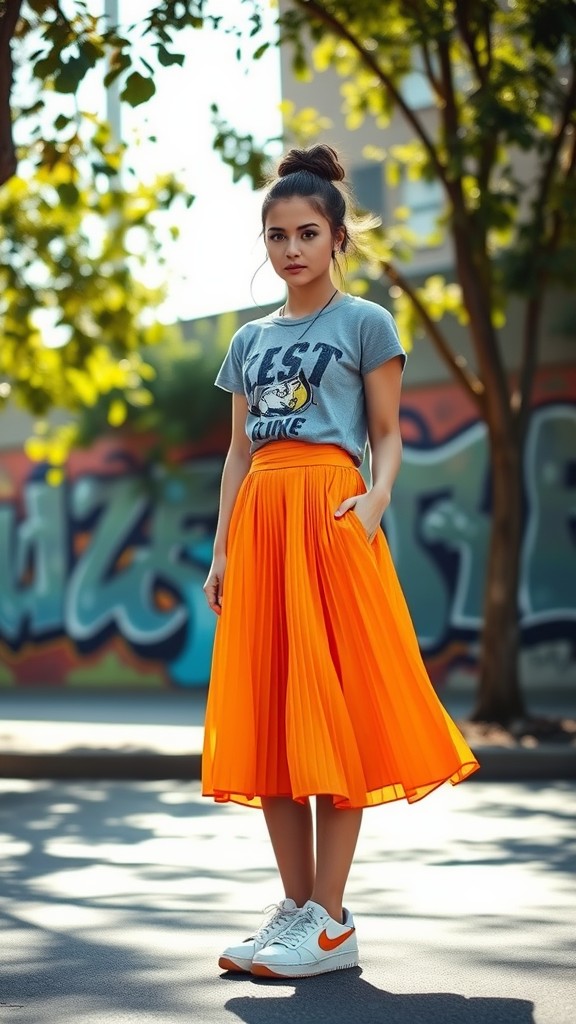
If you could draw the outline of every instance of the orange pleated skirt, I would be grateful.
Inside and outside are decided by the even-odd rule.
[[[284,796],[302,802],[311,795],[330,794],[338,808],[360,808],[400,799],[415,802],[445,782],[459,783],[480,765],[437,696],[424,667],[415,632],[382,529],[371,544],[360,521],[352,510],[337,520],[333,514],[343,500],[367,489],[350,456],[338,446],[281,440],[271,442],[256,451],[236,500],[230,524],[222,609],[216,628],[206,708],[202,765],[202,794],[216,800],[260,807],[262,796]]]

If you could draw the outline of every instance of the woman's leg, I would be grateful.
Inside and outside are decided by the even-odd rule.
[[[262,803],[265,819],[286,897],[292,898],[300,908],[312,895],[315,871],[314,864],[313,827],[310,805],[308,801],[304,804],[298,803],[290,798],[278,797],[262,797]]]
[[[311,898],[325,909],[334,920],[342,921],[342,901],[356,846],[362,819],[362,809],[336,809],[331,796],[317,796],[316,801],[316,876]]]

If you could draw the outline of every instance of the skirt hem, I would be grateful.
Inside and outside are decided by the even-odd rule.
[[[220,790],[213,787],[202,791],[202,797],[212,797],[215,803],[233,803],[258,809],[262,807],[261,801],[263,797],[272,799],[276,798],[289,799],[302,804],[309,799],[321,795],[332,796],[335,807],[343,810],[352,809],[367,809],[372,807],[405,800],[410,804],[418,802],[443,785],[448,784],[455,786],[466,780],[482,767],[476,759],[462,764],[455,772],[432,781],[407,788],[402,783],[386,783],[367,793],[366,802],[353,802],[344,794],[337,794],[332,792],[278,793],[249,793]],[[369,799],[372,794],[381,794],[385,790],[390,791],[389,795],[376,796],[373,800]]]

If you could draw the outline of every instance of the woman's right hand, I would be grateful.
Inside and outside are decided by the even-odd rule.
[[[219,615],[221,614],[223,593],[223,584],[226,565],[226,555],[214,556],[205,582],[203,588],[207,601],[212,611]]]

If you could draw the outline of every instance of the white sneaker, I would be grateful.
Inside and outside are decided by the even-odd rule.
[[[344,908],[344,924],[332,919],[323,907],[313,901],[309,900],[298,914],[283,932],[254,955],[251,970],[252,974],[267,977],[305,977],[357,966],[359,961],[358,946],[353,918],[349,911]]]
[[[267,943],[278,936],[293,920],[300,910],[292,898],[286,898],[279,903],[267,908],[265,912],[271,912],[255,934],[237,945],[228,947],[219,958],[218,964],[224,971],[243,972],[250,972],[253,958]]]

